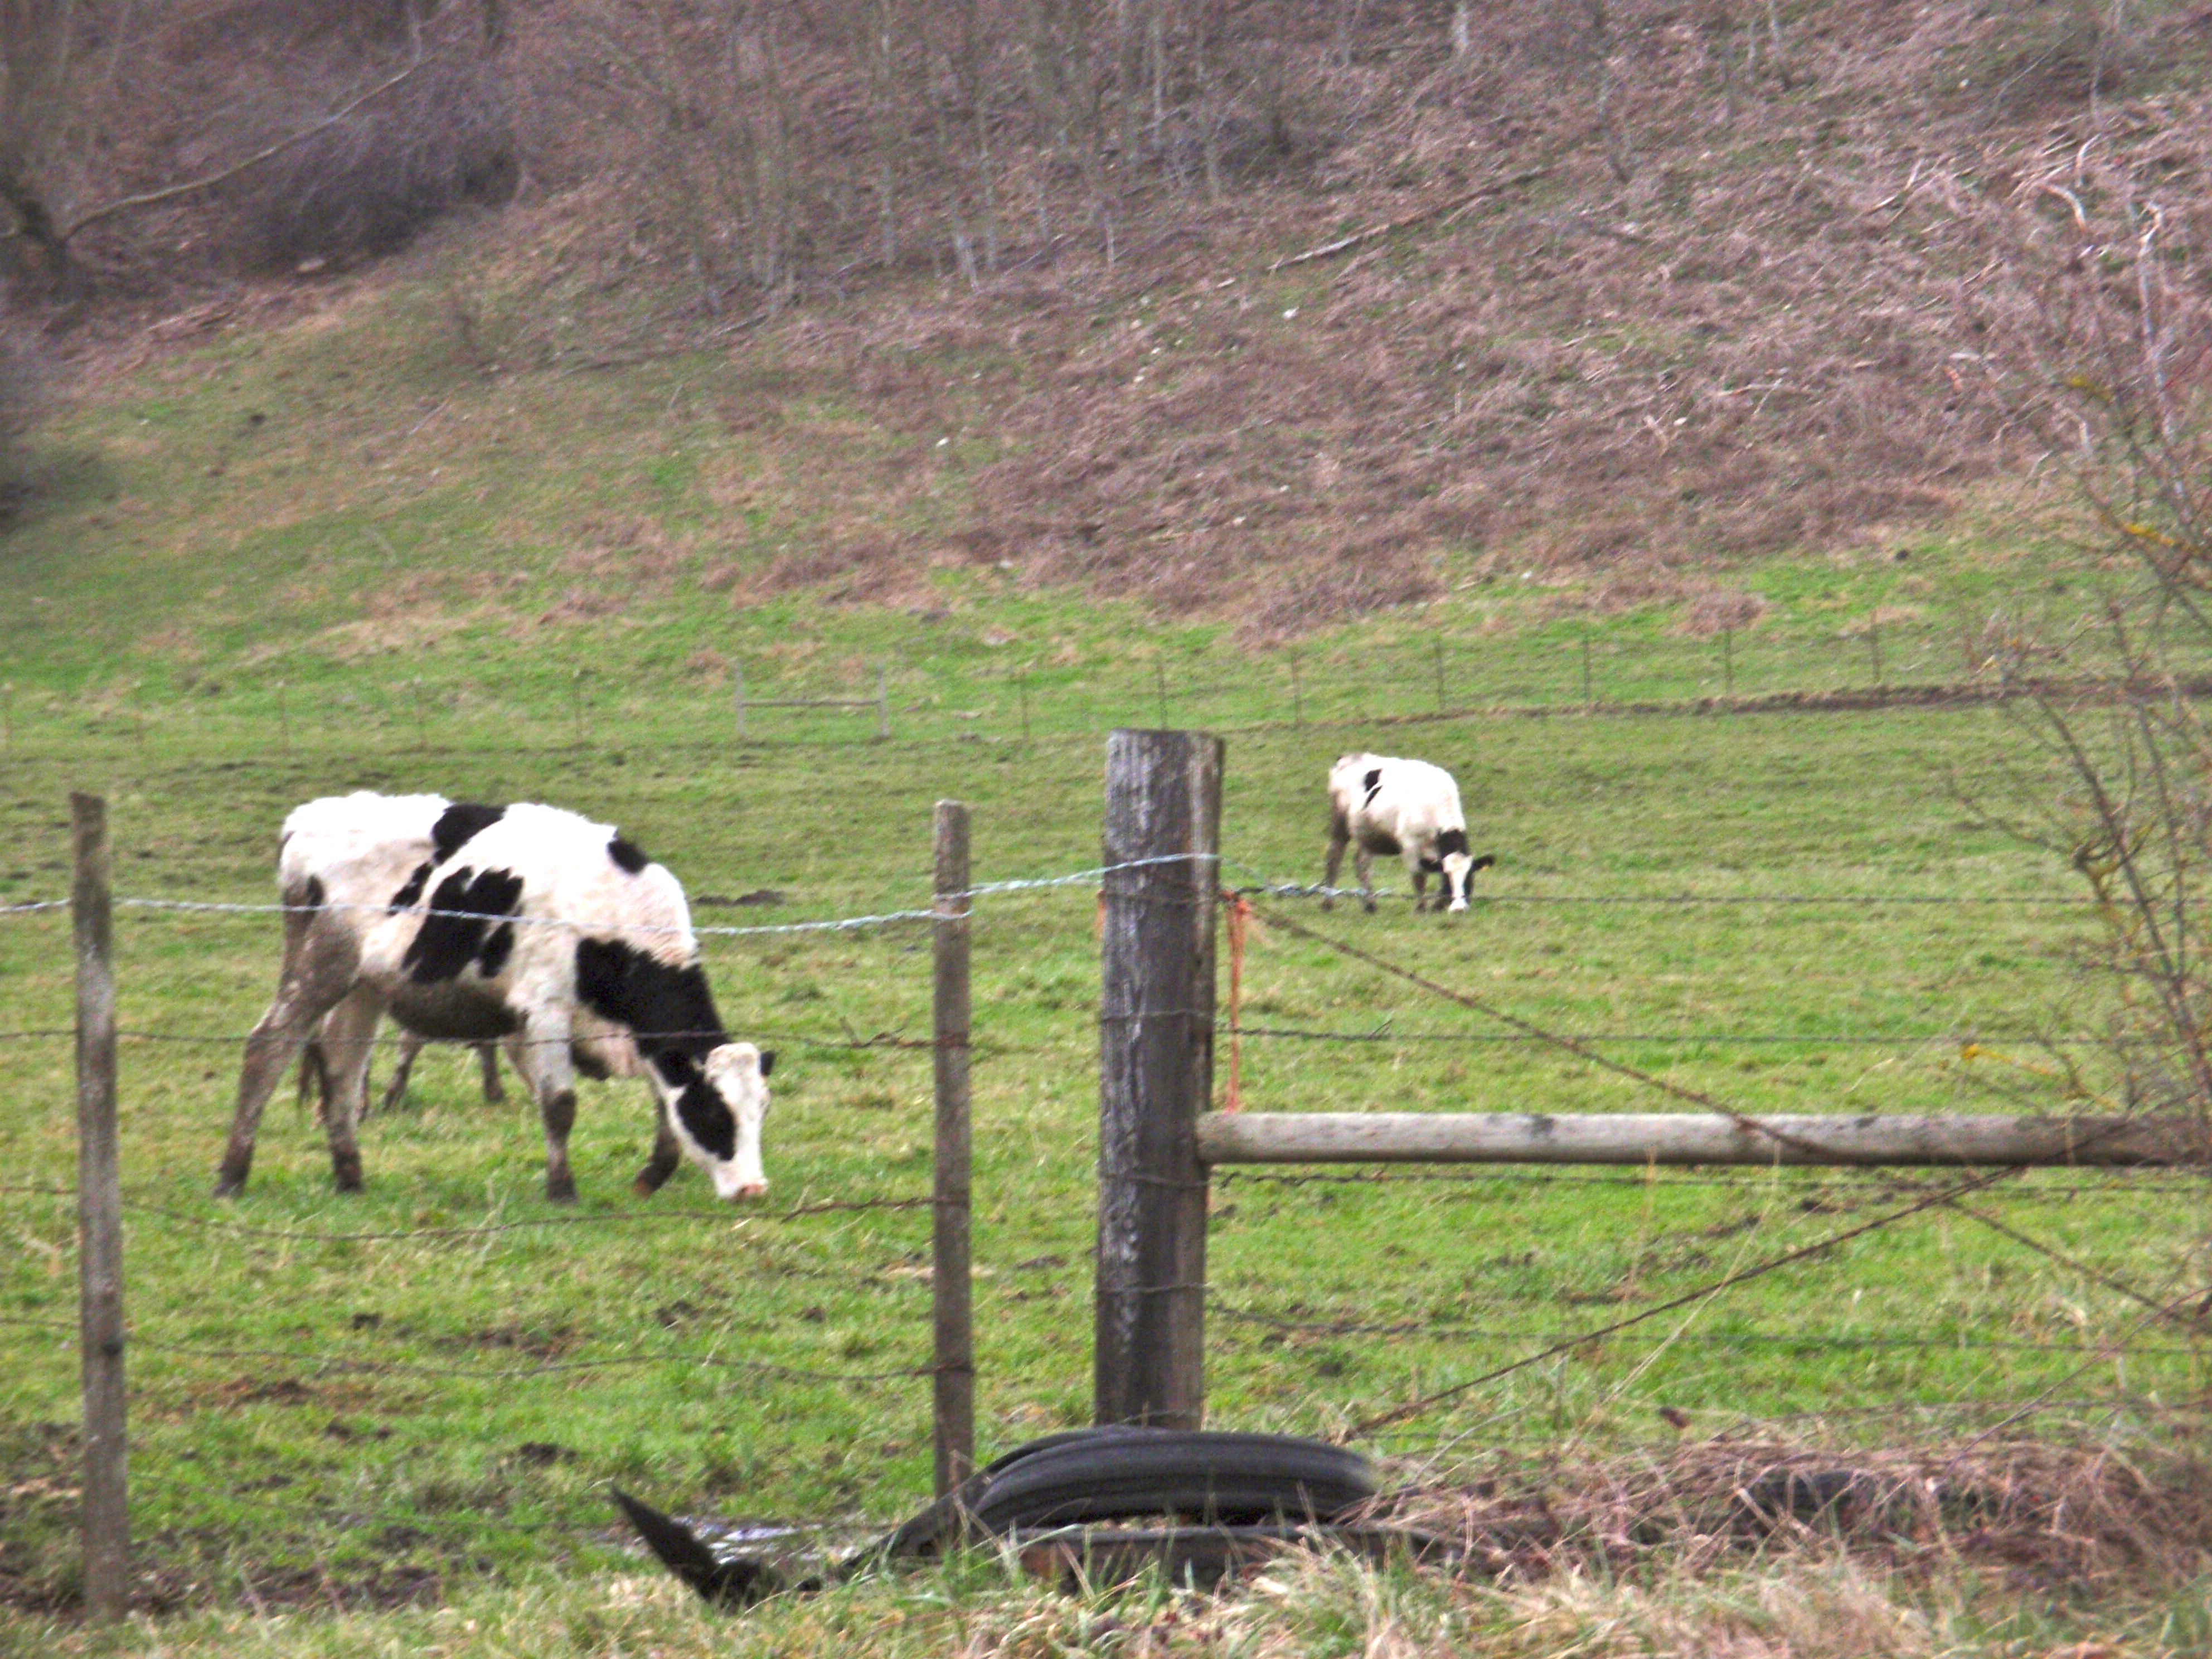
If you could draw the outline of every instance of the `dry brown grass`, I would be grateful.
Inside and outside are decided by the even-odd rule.
[[[1132,126],[1111,53],[1092,58],[1096,104],[1079,122],[1035,83],[1032,9],[978,0],[986,49],[965,68],[944,12],[899,11],[911,70],[884,105],[844,3],[785,15],[773,46],[678,5],[527,15],[502,58],[534,188],[514,234],[546,254],[522,282],[518,360],[554,350],[531,311],[580,310],[641,350],[708,340],[755,368],[726,412],[732,432],[774,439],[793,400],[832,397],[853,408],[854,430],[819,459],[845,505],[800,548],[710,578],[743,598],[805,586],[845,602],[921,603],[932,567],[970,562],[1236,622],[1264,641],[1439,593],[1452,561],[1505,551],[1518,568],[1595,574],[1617,595],[1741,558],[1908,534],[2044,458],[2050,439],[2030,405],[2086,347],[2076,298],[2100,282],[2127,216],[2154,197],[2166,216],[2163,255],[2189,270],[2211,243],[2212,112],[2197,14],[2159,0],[2127,9],[2118,34],[2080,5],[1806,5],[1771,27],[1758,6],[1633,0],[1598,9],[1518,0],[1475,9],[1470,51],[1456,58],[1433,6],[1383,0],[1346,9],[1257,0],[1210,10],[1209,58],[1177,58],[1158,119]],[[228,58],[171,56],[170,77],[212,98],[246,65],[388,50],[367,26],[301,43],[278,5]],[[134,134],[116,176],[155,177],[193,142],[179,118]],[[1352,229],[1419,219],[1410,228],[1270,273],[1271,264]],[[718,497],[789,508],[803,488],[718,478]],[[963,471],[931,447],[945,433],[988,436],[994,454]],[[1170,49],[1197,52],[1199,8],[1166,5]],[[988,203],[965,137],[991,131]],[[743,82],[692,84],[720,52]],[[757,331],[713,332],[757,307]],[[529,265],[488,246],[487,268]]]
[[[1921,1577],[1990,1568],[2017,1587],[2051,1590],[2187,1582],[2212,1553],[2212,1473],[2181,1438],[2160,1444],[2001,1437],[1905,1447],[1825,1447],[1755,1437],[1691,1443],[1640,1460],[1506,1468],[1473,1484],[1419,1492],[1391,1505],[1397,1516],[1455,1538],[1491,1571],[1537,1582],[1564,1573],[1624,1574],[1653,1563],[1688,1573],[1714,1572],[1731,1562],[1801,1553],[1850,1557],[1865,1570]]]

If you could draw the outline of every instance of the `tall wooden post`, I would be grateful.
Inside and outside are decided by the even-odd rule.
[[[888,740],[890,735],[887,663],[879,659],[877,702],[878,716],[877,736],[878,741]]]
[[[935,1146],[933,1204],[934,1424],[935,1491],[939,1498],[951,1494],[974,1468],[974,1367],[970,1267],[971,1183],[969,931],[969,840],[968,808],[959,802],[941,799],[935,807],[934,1027]]]
[[[1206,1172],[1197,1158],[1194,1123],[1211,1099],[1218,829],[1224,750],[1220,739],[1199,732],[1120,729],[1108,737],[1103,847],[1098,1231],[1096,1271],[1094,1414],[1099,1424],[1129,1422],[1194,1428],[1202,1425]]]
[[[741,742],[745,741],[747,735],[746,696],[744,672],[741,660],[733,659],[732,666],[732,690],[735,719],[735,738]]]
[[[1303,729],[1303,708],[1301,665],[1299,658],[1294,653],[1290,657],[1290,672],[1293,703],[1293,724],[1295,729]]]
[[[112,957],[112,902],[104,799],[73,792],[70,801],[75,876],[72,899],[76,978],[76,1051],[79,1149],[80,1347],[82,1373],[84,1457],[82,1500],[85,1607],[93,1621],[118,1621],[128,1609],[129,1558],[115,1005]]]

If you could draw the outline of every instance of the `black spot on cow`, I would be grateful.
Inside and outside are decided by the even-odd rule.
[[[495,977],[511,953],[514,940],[514,926],[511,921],[502,923],[491,932],[477,955],[477,960],[480,972],[487,978]]]
[[[1441,831],[1437,837],[1435,846],[1436,854],[1439,859],[1453,854],[1468,854],[1469,851],[1468,841],[1463,829],[1450,829]]]
[[[700,1146],[714,1158],[726,1159],[735,1155],[737,1123],[726,1103],[702,1077],[688,1085],[676,1100],[675,1114],[684,1128]]]
[[[638,846],[617,834],[607,843],[607,851],[613,862],[624,872],[633,875],[640,873],[646,868],[648,860]]]
[[[485,829],[504,818],[506,807],[477,803],[453,803],[446,809],[432,829],[432,841],[436,861],[441,863],[450,860],[459,848]]]
[[[475,871],[464,867],[441,879],[430,895],[429,911],[403,957],[402,966],[414,982],[426,984],[457,978],[485,949],[492,920],[514,915],[524,885],[521,877],[499,868]],[[498,951],[501,962],[512,943],[512,923],[500,928],[508,938]]]
[[[301,896],[306,908],[318,909],[322,907],[327,898],[327,890],[319,877],[309,876]]]
[[[1362,787],[1365,793],[1363,805],[1370,802],[1379,788],[1383,775],[1382,769],[1371,769],[1364,775]]]
[[[416,867],[404,884],[393,894],[388,908],[394,912],[413,906],[420,899],[424,886],[435,865],[430,862],[424,862]]]
[[[688,1066],[726,1041],[703,970],[698,964],[671,965],[622,941],[586,938],[577,942],[576,984],[579,1000],[596,1015],[626,1027],[635,1035],[640,1052],[673,1087],[680,1078],[674,1063],[680,1057]]]
[[[762,1050],[759,1054],[759,1069],[761,1076],[765,1079],[772,1073],[775,1057],[774,1050]]]

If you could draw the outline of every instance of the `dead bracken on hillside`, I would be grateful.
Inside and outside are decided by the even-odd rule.
[[[895,466],[810,549],[735,586],[819,585],[854,599],[901,592],[930,562],[976,560],[1180,611],[1233,614],[1250,636],[1270,638],[1439,592],[1452,556],[1632,571],[1890,538],[1966,504],[1986,479],[2034,467],[2048,448],[2031,406],[2081,351],[2079,293],[2126,283],[2154,222],[2156,259],[2182,281],[2203,257],[2212,143],[2199,8],[2143,0],[2112,8],[1812,3],[1783,14],[1746,0],[1414,4],[1403,0],[1132,0],[1109,9],[1051,0],[836,0],[723,12],[666,0],[447,9],[427,36],[364,2],[358,27],[307,31],[276,0],[204,0],[154,42],[173,65],[189,22],[203,102],[237,74],[293,64],[297,86],[257,99],[249,133],[211,125],[79,159],[72,188],[88,198],[222,168],[433,45],[434,70],[209,193],[102,222],[76,251],[118,289],[153,292],[202,216],[212,258],[358,259],[453,202],[524,191],[505,234],[557,236],[538,294],[514,295],[509,371],[550,360],[555,311],[636,318],[641,290],[658,295],[654,338],[760,356],[798,388],[857,400],[898,434],[982,429],[1001,453],[968,478],[963,523],[915,512]],[[344,200],[349,181],[375,177],[380,143],[413,160],[408,202]],[[319,182],[314,214],[276,211],[270,180]]]

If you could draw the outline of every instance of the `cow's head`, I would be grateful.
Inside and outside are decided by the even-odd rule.
[[[672,1068],[667,1056],[655,1064],[669,1085],[666,1103],[669,1120],[684,1153],[703,1168],[712,1179],[717,1196],[727,1201],[761,1196],[769,1189],[762,1159],[762,1129],[770,1097],[767,1079],[773,1067],[774,1054],[743,1042],[718,1045],[696,1063],[682,1057]]]
[[[1473,873],[1494,864],[1494,856],[1470,857],[1468,841],[1464,830],[1445,830],[1437,836],[1433,857],[1435,868],[1441,872],[1449,898],[1448,909],[1452,912],[1467,911],[1469,883]]]

